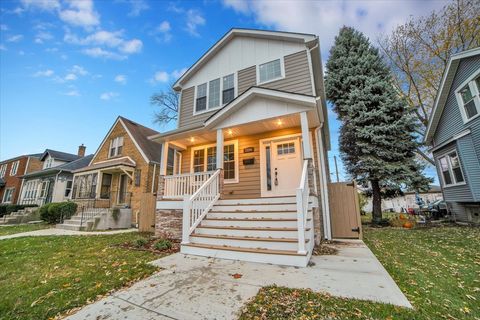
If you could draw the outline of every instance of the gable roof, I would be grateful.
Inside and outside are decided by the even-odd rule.
[[[55,174],[61,172],[66,172],[70,173],[74,171],[87,166],[93,158],[93,154],[87,156],[79,158],[73,161],[57,166],[29,173],[22,176],[24,178],[36,177],[50,175]]]
[[[73,161],[79,158],[81,158],[76,154],[72,154],[54,150],[50,149],[46,149],[42,155],[40,156],[40,160],[43,161],[47,155],[50,155],[52,158],[63,161],[69,161],[67,162]]]
[[[436,131],[447,100],[455,77],[458,66],[461,60],[470,57],[480,54],[480,46],[451,56],[442,78],[441,84],[435,100],[434,106],[430,115],[430,119],[428,125],[424,138],[424,142],[428,144],[432,144],[433,138]]]
[[[118,116],[116,120],[110,129],[95,153],[94,158],[107,140],[115,126],[119,123],[123,126],[125,130],[130,137],[140,153],[142,154],[142,156],[147,163],[152,162],[160,163],[161,157],[161,150],[162,146],[156,142],[148,139],[149,136],[155,135],[159,133],[159,132],[144,126],[122,116]]]
[[[261,38],[269,39],[286,40],[296,42],[306,43],[312,41],[317,40],[317,36],[313,34],[309,34],[278,31],[271,31],[254,29],[232,28],[225,34],[196,61],[174,84],[173,87],[176,90],[180,90],[183,82],[187,80],[207,62],[229,42],[235,37],[239,36]]]

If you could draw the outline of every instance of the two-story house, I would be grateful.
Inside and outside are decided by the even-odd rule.
[[[54,202],[62,202],[70,199],[72,189],[73,171],[87,165],[93,156],[85,156],[86,147],[82,144],[78,149],[78,153],[74,154],[48,149],[39,157],[42,164],[41,169],[22,175],[23,181],[21,192],[20,204],[36,204],[40,206],[47,203]]]
[[[443,77],[434,105],[425,137],[425,143],[432,146],[431,151],[434,157],[443,192],[444,199],[448,204],[451,212],[456,220],[480,223],[480,48],[476,48],[452,56]]]
[[[22,175],[41,169],[42,164],[39,159],[42,154],[32,154],[28,155],[24,155],[6,160],[0,162],[0,203],[5,204],[17,204],[19,197],[22,184]]]
[[[180,102],[177,129],[150,137],[164,146],[158,192],[156,234],[182,238],[181,253],[290,265],[306,266],[316,242],[323,238],[330,238],[330,228],[327,189],[328,176],[327,153],[329,146],[329,136],[322,67],[318,37],[310,34],[239,29],[232,29],[227,33],[193,64],[176,82],[172,88],[180,94]]]

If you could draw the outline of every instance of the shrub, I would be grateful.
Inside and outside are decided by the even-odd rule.
[[[161,239],[154,244],[154,248],[157,250],[167,250],[172,248],[172,242],[166,239]]]
[[[144,246],[148,243],[147,239],[143,238],[136,238],[138,239],[134,240],[133,244],[138,248],[140,248]]]
[[[73,202],[61,202],[57,203],[52,203],[46,204],[39,209],[41,219],[45,221],[50,224],[58,223],[62,221],[62,217],[64,219],[71,217],[76,212],[77,208],[77,204]]]

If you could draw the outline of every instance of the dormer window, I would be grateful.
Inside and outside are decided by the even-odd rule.
[[[480,116],[480,76],[477,72],[460,86],[460,87],[456,92],[457,101],[464,121],[465,123],[479,116]]]
[[[223,81],[222,100],[222,104],[227,104],[233,100],[234,98],[234,74],[232,74],[227,76],[223,77]]]
[[[207,84],[205,83],[198,86],[197,87],[196,109],[196,112],[200,112],[206,110],[207,106]]]
[[[110,150],[109,155],[110,159],[112,157],[118,156],[122,154],[123,144],[123,136],[119,136],[111,140],[110,145]]]
[[[54,159],[49,155],[45,161],[44,165],[44,169],[50,168],[52,167],[54,163]]]
[[[277,59],[263,64],[258,65],[258,83],[260,84],[272,81],[277,80],[283,77],[283,64],[281,59]]]

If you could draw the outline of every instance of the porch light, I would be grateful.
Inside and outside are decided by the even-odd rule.
[[[228,129],[227,133],[231,136],[233,133],[234,132],[230,129]]]
[[[194,136],[193,138],[192,136],[189,140],[191,140],[189,141],[193,143],[195,140]]]
[[[278,120],[277,120],[276,124],[279,126],[281,126],[283,123],[281,119],[280,119]]]

